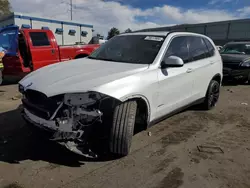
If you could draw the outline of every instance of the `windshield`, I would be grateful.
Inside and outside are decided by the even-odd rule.
[[[250,54],[250,42],[249,44],[245,44],[241,43],[243,44],[229,44],[225,45],[225,47],[221,49],[220,53],[223,54]]]
[[[105,43],[100,46],[102,47],[100,47],[89,56],[90,59],[94,59],[112,61],[139,64],[149,64],[153,63],[154,60],[164,41],[165,37],[161,36],[157,36],[137,35],[122,35],[114,37]]]
[[[17,30],[4,30],[0,32],[0,47],[7,51],[7,50],[11,49],[12,46],[14,41],[16,40],[16,36]]]

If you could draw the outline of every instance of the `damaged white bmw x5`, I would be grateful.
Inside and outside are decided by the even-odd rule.
[[[219,53],[211,39],[203,35],[184,32],[134,32],[120,35],[112,38],[95,51],[88,57],[67,62],[50,65],[33,72],[28,75],[19,82],[19,90],[23,95],[22,101],[23,105],[23,117],[31,125],[45,131],[49,135],[49,139],[53,140],[65,146],[72,151],[82,155],[93,157],[97,156],[91,147],[99,140],[101,144],[106,142],[109,152],[123,156],[128,155],[130,151],[131,141],[134,134],[147,128],[165,117],[193,104],[200,103],[203,108],[210,109],[214,107],[218,101],[222,77],[222,61]]]

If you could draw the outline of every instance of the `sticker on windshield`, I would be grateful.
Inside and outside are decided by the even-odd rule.
[[[146,36],[144,40],[158,41],[160,41],[158,42],[165,40],[161,37],[147,36],[147,38]]]

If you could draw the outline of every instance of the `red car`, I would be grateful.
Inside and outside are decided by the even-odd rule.
[[[100,44],[71,45],[59,46],[53,33],[51,30],[33,29],[20,29],[16,26],[11,26],[1,30],[0,35],[0,45],[5,51],[5,55],[3,58],[3,63],[4,67],[3,72],[3,77],[10,78],[21,78],[30,72],[51,64],[65,61],[78,58],[82,58],[87,56],[100,46]]]

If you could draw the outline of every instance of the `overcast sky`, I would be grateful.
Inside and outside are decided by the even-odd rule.
[[[185,23],[195,23],[215,21],[234,19],[241,18],[245,18],[250,16],[250,0],[73,0],[74,7],[73,8],[73,20],[83,23],[94,25],[94,29],[101,34],[107,36],[107,31],[112,27],[116,27],[122,31],[128,28],[134,30],[144,28]],[[69,4],[70,0],[10,0],[13,10],[19,12],[35,14],[41,16],[59,19],[70,19]]]

